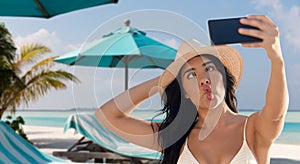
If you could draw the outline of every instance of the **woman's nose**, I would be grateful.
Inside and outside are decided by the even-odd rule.
[[[201,86],[205,85],[210,84],[210,80],[206,78],[205,79],[201,79],[200,84]]]

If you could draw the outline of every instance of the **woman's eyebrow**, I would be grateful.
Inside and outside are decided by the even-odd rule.
[[[183,76],[187,73],[191,71],[195,70],[195,68],[190,68],[186,70],[183,74]],[[202,64],[203,68],[204,67],[208,65],[209,64],[214,63],[211,61],[209,61]]]
[[[187,73],[191,71],[195,70],[195,68],[190,68],[186,70],[183,74],[183,76]]]
[[[209,64],[214,62],[211,61],[209,61],[202,64],[203,67],[208,65]]]

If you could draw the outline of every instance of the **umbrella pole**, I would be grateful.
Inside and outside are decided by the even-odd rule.
[[[125,90],[129,89],[128,88],[128,64],[129,63],[125,62]]]

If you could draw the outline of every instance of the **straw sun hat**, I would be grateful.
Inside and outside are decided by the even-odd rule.
[[[175,61],[170,64],[166,69],[161,76],[159,80],[158,85],[160,89],[160,94],[162,95],[167,86],[175,79],[180,71],[180,70],[185,63],[194,57],[203,54],[209,54],[217,57],[234,77],[235,77],[236,81],[235,86],[236,89],[241,79],[244,64],[243,63],[242,57],[238,51],[232,47],[223,45],[213,46],[206,46],[201,43],[198,41],[193,39],[185,42],[179,47],[177,52]]]

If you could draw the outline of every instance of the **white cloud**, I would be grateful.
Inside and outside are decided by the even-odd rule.
[[[152,39],[156,39],[155,40],[167,45],[175,49],[177,49],[179,47],[180,43],[180,42],[173,38],[169,39],[163,39],[155,37],[152,37]]]
[[[40,43],[45,45],[50,48],[52,52],[51,54],[54,55],[61,55],[65,53],[80,47],[80,44],[67,44],[62,41],[56,34],[56,32],[50,32],[45,29],[40,29],[40,30],[34,33],[30,34],[26,36],[17,36],[14,40],[17,47],[19,49],[22,45],[30,43]]]
[[[280,0],[254,0],[251,2],[255,5],[256,9],[261,9],[263,7],[271,7],[273,9],[280,10],[282,7],[282,3],[281,5]]]
[[[288,8],[289,7],[284,6],[280,0],[253,0],[251,4],[254,4],[256,9],[262,10],[266,10],[267,9],[269,16],[274,19],[274,20],[279,26],[281,33],[281,38],[287,43],[285,44],[291,45],[292,48],[298,51],[300,50],[300,45],[299,47],[300,39],[300,6],[294,5]]]

